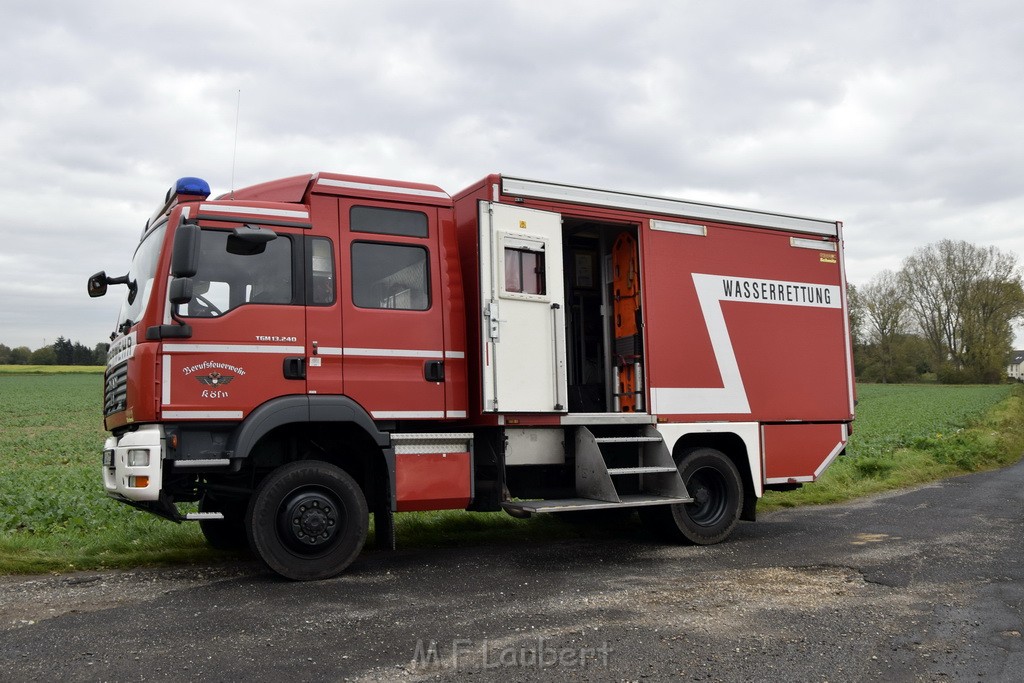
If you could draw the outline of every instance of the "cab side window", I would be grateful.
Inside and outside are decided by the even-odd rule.
[[[413,237],[428,237],[428,220],[426,214],[416,211],[364,206],[353,206],[350,211],[350,229],[355,232],[367,232],[386,235]]]
[[[333,243],[327,238],[307,238],[306,247],[308,260],[306,265],[308,281],[307,301],[316,306],[329,306],[335,302],[337,287],[334,258]]]
[[[261,252],[240,254],[228,251],[228,239],[231,233],[226,231],[204,229],[201,236],[199,266],[193,281],[193,299],[178,313],[187,317],[217,317],[247,303],[274,304],[292,304],[296,299],[293,272],[293,243],[287,235],[281,235],[267,243]]]
[[[360,308],[423,311],[430,309],[429,253],[425,244],[421,246],[409,238],[427,238],[429,234],[429,220],[424,212],[372,206],[352,206],[349,213],[350,231],[402,238],[392,242],[362,240],[351,242],[351,270],[353,303]]]
[[[425,248],[411,245],[355,242],[351,244],[353,300],[356,306],[362,308],[411,310],[426,310],[430,307],[428,261],[428,254]]]

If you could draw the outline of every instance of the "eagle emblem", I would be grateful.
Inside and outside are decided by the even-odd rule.
[[[228,384],[236,377],[232,375],[225,375],[218,372],[212,372],[207,375],[197,375],[196,379],[202,384],[215,387]]]

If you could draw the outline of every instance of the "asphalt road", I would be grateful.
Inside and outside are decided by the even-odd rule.
[[[920,489],[845,505],[778,512],[741,527],[729,542],[713,547],[665,546],[645,535],[639,525],[530,544],[495,543],[454,548],[367,552],[341,578],[307,585],[281,581],[251,562],[233,566],[0,579],[0,681],[153,680],[300,681],[347,680],[785,680],[789,681],[1020,680],[1024,677],[1024,463],[1005,470],[954,479]]]

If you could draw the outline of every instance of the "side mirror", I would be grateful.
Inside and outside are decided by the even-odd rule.
[[[246,224],[242,227],[234,229],[232,233],[228,238],[226,248],[229,253],[243,256],[260,254],[265,251],[267,243],[277,238],[277,234],[272,230]]]
[[[198,269],[200,249],[200,229],[198,225],[190,223],[180,223],[176,231],[173,244],[171,266],[171,274],[176,278],[189,278],[194,277]]]
[[[94,298],[106,295],[108,285],[115,284],[129,284],[128,275],[116,277],[110,277],[106,275],[105,271],[100,271],[89,278],[87,288],[89,296]]]
[[[169,288],[169,300],[171,304],[176,305],[186,304],[193,299],[193,281],[191,277],[176,277],[171,280]]]
[[[93,298],[101,297],[105,295],[107,291],[107,277],[104,271],[100,271],[89,278],[88,281],[87,288],[89,296]]]

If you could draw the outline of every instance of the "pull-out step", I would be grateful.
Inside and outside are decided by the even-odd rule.
[[[660,436],[626,436],[624,437],[595,437],[594,441],[599,444],[604,443],[655,443],[664,441]]]
[[[579,425],[575,432],[575,498],[540,500],[508,501],[501,503],[504,510],[517,515],[537,513],[609,509],[692,503],[694,499],[689,494],[661,434],[651,425],[642,425],[638,433],[622,435],[621,425],[606,430],[606,435],[596,436],[587,426]]]
[[[641,494],[637,495],[622,495],[619,502],[602,501],[584,498],[577,498],[506,502],[502,503],[502,508],[510,512],[525,513],[542,513],[576,511],[673,504],[689,503],[694,501],[689,497],[682,498]]]

